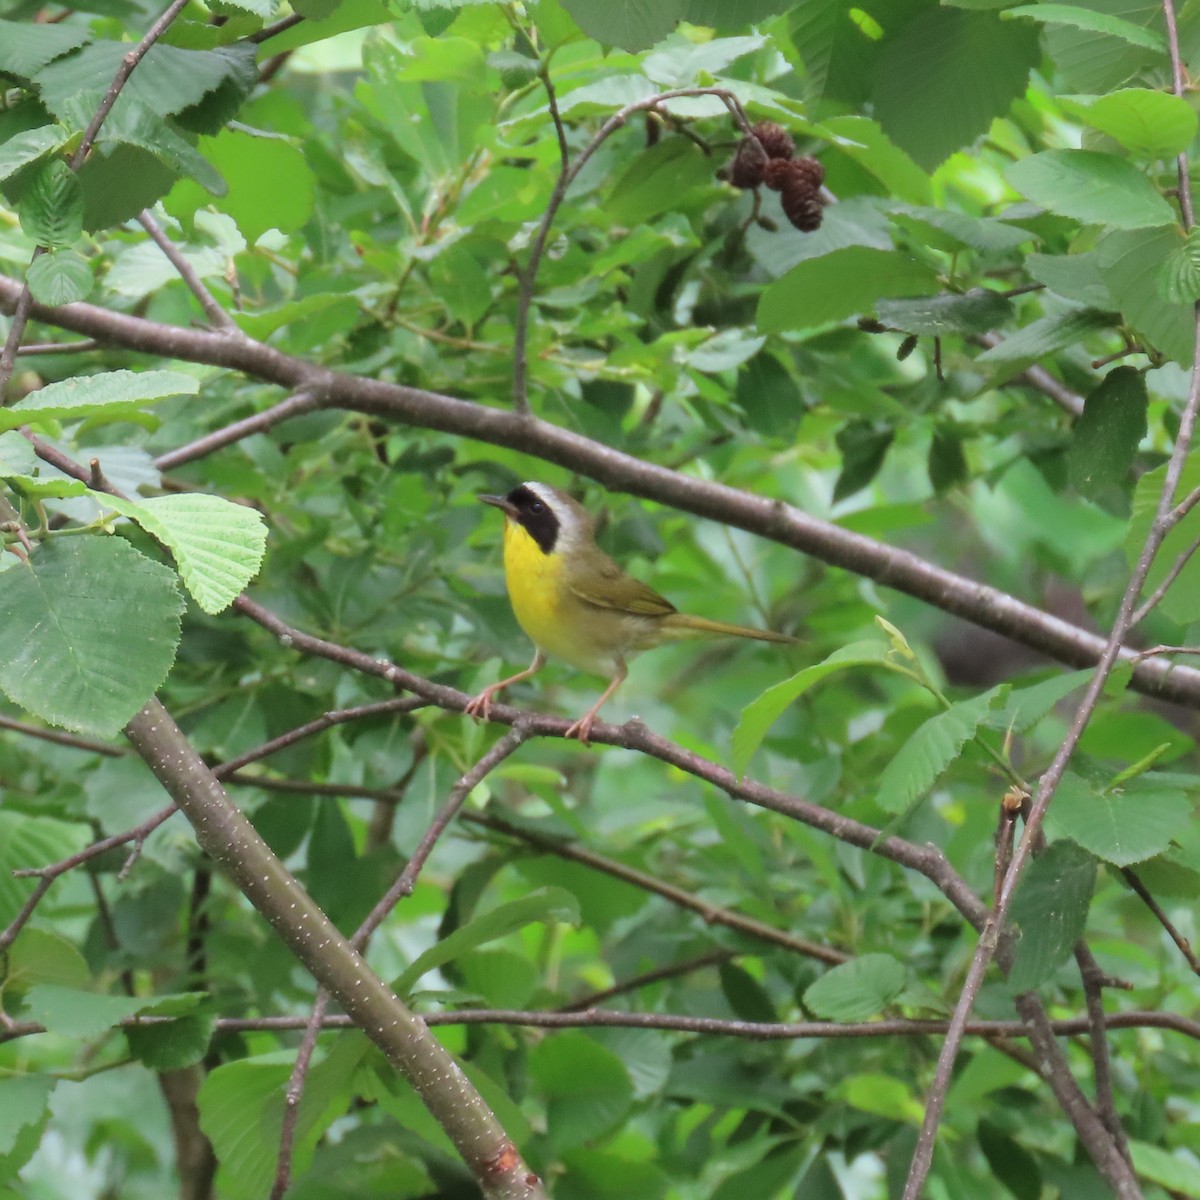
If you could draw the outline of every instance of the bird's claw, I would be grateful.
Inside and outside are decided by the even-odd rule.
[[[464,714],[478,721],[486,721],[490,719],[490,714],[495,691],[492,687],[488,687],[468,702],[464,709]]]

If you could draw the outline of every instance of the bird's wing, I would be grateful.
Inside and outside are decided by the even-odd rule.
[[[582,602],[598,608],[640,616],[665,617],[677,611],[674,605],[647,585],[629,575],[606,555],[601,559],[593,559],[589,564],[588,579],[571,578],[566,582],[570,592]]]

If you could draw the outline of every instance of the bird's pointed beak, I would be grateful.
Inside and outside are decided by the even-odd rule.
[[[517,514],[516,508],[506,497],[498,495],[480,494],[477,498],[482,502],[501,509],[507,516],[515,519]]]

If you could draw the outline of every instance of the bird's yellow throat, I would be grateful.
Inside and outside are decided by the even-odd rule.
[[[559,622],[560,605],[559,601],[564,562],[562,555],[557,553],[546,554],[524,527],[511,519],[506,519],[503,540],[506,583],[514,613],[522,628],[535,644],[543,647],[550,653],[556,653],[555,645],[558,640],[554,635]]]

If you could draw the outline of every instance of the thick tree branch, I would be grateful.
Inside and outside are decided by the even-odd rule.
[[[313,390],[321,397],[313,406],[339,407],[510,448],[581,473],[615,490],[621,490],[751,532],[879,582],[1078,668],[1095,664],[1103,652],[1105,639],[988,586],[941,568],[911,553],[821,520],[791,506],[649,463],[576,433],[527,416],[397,384],[330,371],[250,339],[234,340],[217,333],[171,327],[79,302],[54,309],[34,304],[33,315],[56,326],[144,352],[225,367],[295,390]],[[1154,661],[1138,661],[1133,651],[1121,650],[1119,658],[1134,665],[1132,685],[1136,690],[1193,707],[1200,707],[1200,670]],[[17,282],[0,275],[0,308],[11,311],[21,292]]]
[[[126,736],[192,824],[199,844],[225,870],[303,964],[407,1078],[454,1143],[488,1200],[544,1200],[545,1192],[474,1087],[422,1021],[391,993],[273,854],[250,823],[229,800],[222,787],[161,704],[154,699],[126,726]]]

